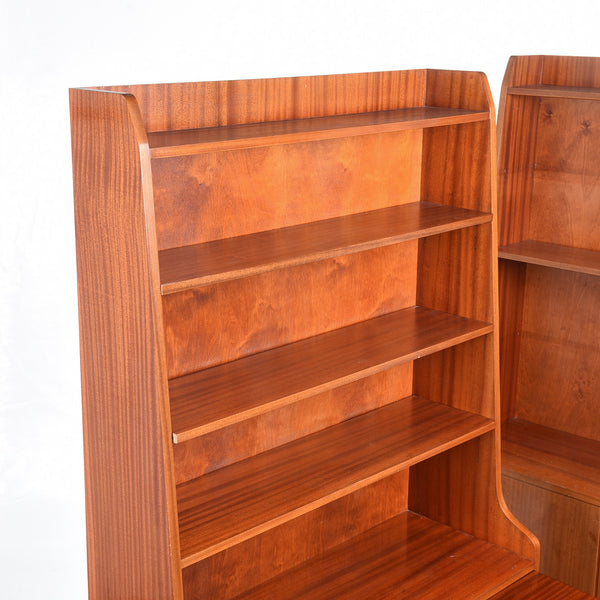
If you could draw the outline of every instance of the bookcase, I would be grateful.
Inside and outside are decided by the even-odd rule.
[[[536,568],[538,541],[506,511],[500,487],[499,447],[497,258],[494,109],[485,75],[471,72],[417,70],[392,72],[201,83],[136,85],[71,90],[71,103],[84,429],[90,599],[142,598],[146,600],[271,599],[490,598]]]
[[[600,58],[550,56],[522,56],[511,58],[505,75],[499,112],[499,174],[501,365],[503,429],[503,486],[510,509],[538,536],[541,544],[541,571],[599,597],[600,533],[600,173],[600,142],[597,127],[600,122]]]

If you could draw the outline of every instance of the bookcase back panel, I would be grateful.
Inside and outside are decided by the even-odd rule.
[[[600,176],[600,139],[595,128],[600,124],[600,106],[596,100],[542,99],[539,106],[536,153],[530,214],[529,239],[563,245],[600,251],[600,187],[598,183]]]
[[[227,550],[183,570],[183,577],[186,600],[220,600],[224,598],[232,598],[270,578],[311,558],[406,510],[408,490],[408,471],[403,471],[380,481]]]
[[[468,124],[431,128],[424,131],[421,191],[421,200],[491,213],[491,186],[485,183],[490,181],[491,163],[488,150],[490,143],[490,129],[484,121]]]
[[[597,57],[553,56],[544,56],[542,64],[543,68],[540,73],[541,77],[541,83],[550,85],[565,86],[600,87],[600,70]],[[526,59],[529,57],[522,57]]]
[[[408,396],[412,393],[412,377],[413,363],[406,363],[399,366],[270,412],[225,428],[204,435],[174,446],[175,472],[178,484],[206,473],[341,422],[368,411]]]
[[[147,132],[222,126],[246,123],[252,123],[396,109],[424,105],[427,72],[423,70],[396,71],[352,74],[209,82],[199,82],[121,86],[108,86],[100,89],[133,93],[138,101]]]
[[[600,295],[600,278],[584,274],[527,265],[527,286],[525,291],[520,349],[520,362],[515,416],[542,425],[600,441],[600,403],[600,347],[598,343],[598,332],[600,328],[600,314],[597,300]]]
[[[423,131],[413,130],[285,145],[205,153],[192,156],[153,160],[153,183],[155,198],[156,222],[159,250],[221,239],[412,202],[419,201],[420,157]]]
[[[226,282],[166,296],[163,300],[169,376],[174,377],[308,337],[415,304],[416,285],[417,239],[404,243]]]

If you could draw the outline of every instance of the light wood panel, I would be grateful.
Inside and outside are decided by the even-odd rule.
[[[540,572],[552,576],[589,594],[595,594],[598,571],[600,519],[600,508],[536,486],[508,477],[503,477],[503,485],[505,496],[515,516],[525,522],[538,537],[543,550],[540,563]]]
[[[367,250],[491,221],[491,215],[424,202],[418,202],[289,227],[195,245],[164,250],[159,256],[163,294],[297,265]]]
[[[235,600],[250,600],[272,598],[283,600],[336,600],[340,598],[347,600],[361,600],[369,596],[380,600],[403,599],[438,600],[452,593],[455,598],[483,599],[502,589],[527,572],[527,562],[513,554],[414,514],[407,512],[334,549],[318,560],[309,561],[296,570],[286,573],[240,596]]]
[[[284,446],[178,486],[179,519],[183,566],[187,566],[367,485],[406,468],[436,453],[484,433],[494,427],[493,421],[480,416],[449,408],[413,396]]]
[[[593,250],[589,250],[530,240],[527,240],[506,246],[500,246],[499,251],[499,257],[515,261],[594,275],[600,275],[600,252]]]
[[[323,553],[357,536],[406,510],[408,483],[408,471],[402,471],[277,527],[184,569],[183,574],[186,600],[220,600],[224,597],[232,598]]]
[[[373,374],[383,370],[489,333],[492,329],[492,325],[418,307],[399,311],[298,342],[176,379],[170,380],[172,423],[175,441],[180,442],[285,405]]]
[[[178,247],[309,223],[418,201],[422,131],[411,131],[319,141],[308,143],[203,154],[193,156],[153,160],[153,173],[159,250]]]

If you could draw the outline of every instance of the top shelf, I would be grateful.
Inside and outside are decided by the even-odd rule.
[[[152,159],[188,155],[221,150],[227,150],[303,142],[371,134],[484,121],[489,119],[489,112],[426,106],[394,110],[320,117],[195,129],[148,133],[148,140]]]
[[[551,98],[586,99],[589,100],[600,100],[600,89],[596,88],[561,86],[539,84],[526,86],[512,87],[508,88],[507,93],[510,95],[531,96]]]

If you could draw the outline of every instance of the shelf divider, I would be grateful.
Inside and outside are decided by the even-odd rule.
[[[596,251],[565,246],[530,240],[526,240],[498,248],[498,254],[500,258],[544,266],[564,270],[579,272],[600,276],[600,252]]]
[[[357,380],[395,366],[489,333],[494,329],[491,324],[420,307],[411,307],[220,365],[170,380],[171,412],[174,442],[178,443],[253,417],[313,395]]]
[[[306,437],[179,485],[177,493],[183,568],[250,538],[439,453],[490,431],[495,427],[493,420],[416,397],[409,397],[359,416]]]
[[[511,87],[507,88],[507,93],[511,95],[532,96],[536,97],[557,98],[577,99],[588,100],[600,100],[600,88],[562,86],[543,84],[532,85]]]
[[[160,251],[159,257],[163,295],[283,268],[393,244],[491,221],[491,214],[425,202],[415,202],[406,204],[273,230]]]

